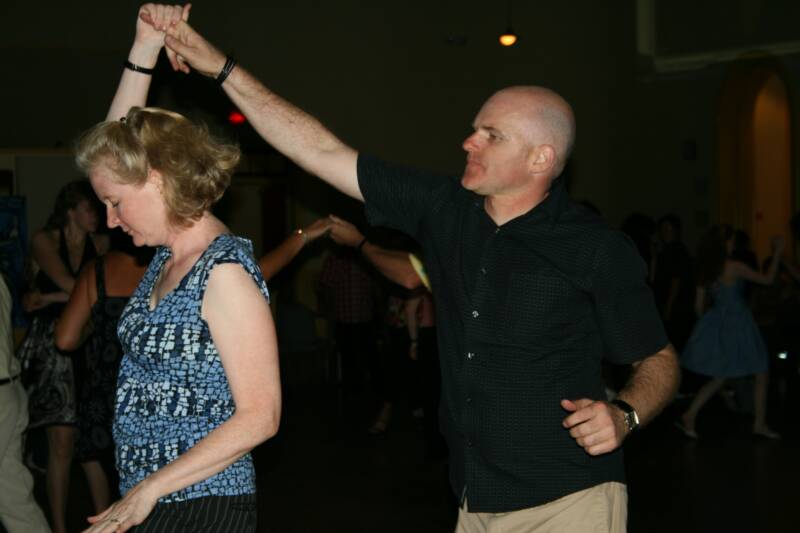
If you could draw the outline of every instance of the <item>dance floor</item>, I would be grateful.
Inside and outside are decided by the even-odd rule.
[[[287,387],[283,423],[278,436],[255,451],[258,475],[259,531],[281,533],[452,532],[456,515],[455,501],[448,488],[446,460],[426,458],[422,439],[421,421],[413,417],[405,401],[400,401],[387,433],[375,438],[366,431],[377,404],[369,392],[343,394],[337,386],[306,382]],[[791,404],[774,402],[772,419],[785,436],[780,442],[754,438],[748,433],[748,418],[717,399],[712,400],[697,422],[701,440],[687,440],[671,424],[686,400],[678,400],[661,418],[625,444],[630,498],[629,532],[636,533],[684,533],[717,531],[767,533],[798,531],[796,511],[800,465],[798,417]],[[80,531],[85,517],[92,509],[80,467],[74,469],[69,511],[70,530]],[[37,476],[37,497],[44,498],[43,478]]]

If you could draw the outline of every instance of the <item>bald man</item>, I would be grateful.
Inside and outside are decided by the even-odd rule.
[[[468,163],[460,180],[437,177],[419,170],[397,166],[356,152],[313,118],[270,91],[243,68],[235,65],[184,22],[163,28],[174,68],[214,77],[265,140],[305,169],[352,197],[365,202],[370,222],[403,230],[422,244],[436,305],[442,372],[441,423],[451,454],[451,484],[461,506],[456,531],[626,531],[627,502],[621,448],[626,436],[654,418],[676,392],[679,372],[676,355],[667,340],[645,280],[647,270],[629,241],[569,198],[560,177],[575,140],[575,119],[570,105],[556,93],[543,87],[510,87],[491,96],[474,118],[474,132],[463,143]],[[614,402],[606,401],[600,367],[601,359],[633,365],[632,377]]]

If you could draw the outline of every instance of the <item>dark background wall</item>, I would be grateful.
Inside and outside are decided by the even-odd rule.
[[[716,107],[729,63],[672,74],[657,74],[637,53],[636,2],[628,1],[511,2],[513,24],[521,39],[515,48],[499,47],[496,37],[506,25],[506,4],[463,0],[393,2],[300,0],[295,2],[251,2],[237,0],[195,2],[191,23],[224,50],[232,52],[267,85],[315,115],[360,150],[446,172],[460,173],[464,157],[460,146],[481,103],[496,89],[513,84],[544,84],[560,92],[574,105],[578,119],[578,141],[570,172],[573,197],[593,201],[615,225],[634,209],[656,216],[674,210],[684,217],[689,241],[714,218]],[[138,2],[28,2],[9,0],[0,4],[0,56],[3,62],[1,149],[68,147],[77,134],[104,117],[132,38]],[[717,18],[725,23],[727,46],[754,46],[771,39],[770,23],[798,10],[789,0],[719,0],[692,11],[693,2],[655,2],[660,11],[661,53],[677,49],[682,30],[688,34],[685,52],[697,53],[720,44],[711,40]],[[152,104],[180,110],[240,139],[248,151],[264,151],[265,145],[250,132],[230,129],[223,122],[230,107],[223,93],[201,77],[171,73],[162,59],[151,95]],[[794,55],[779,58],[795,105],[799,72]],[[783,23],[774,38],[787,40],[795,30]],[[685,157],[687,147],[694,147],[694,158]]]

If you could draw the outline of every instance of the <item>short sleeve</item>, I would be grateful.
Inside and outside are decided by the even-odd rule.
[[[214,250],[207,255],[207,266],[202,271],[200,282],[204,293],[207,286],[209,276],[214,266],[221,264],[238,264],[245,270],[252,279],[269,305],[270,297],[267,285],[262,273],[253,255],[252,244],[249,240],[231,235],[222,235],[214,245]]]
[[[613,363],[622,364],[638,361],[663,349],[668,343],[662,322],[657,310],[652,291],[646,282],[647,270],[633,243],[620,232],[609,232],[600,240],[593,265],[592,289],[597,317],[606,349],[606,359]]]
[[[451,187],[451,180],[433,175],[422,170],[387,163],[374,157],[366,155],[359,155],[357,169],[360,190],[364,198],[367,218],[371,224],[389,227],[402,231],[418,239],[422,221],[441,192]]]

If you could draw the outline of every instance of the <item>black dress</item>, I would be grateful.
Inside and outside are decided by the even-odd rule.
[[[117,334],[117,327],[120,316],[129,299],[128,296],[110,296],[106,294],[103,257],[99,257],[95,263],[97,299],[91,310],[91,318],[94,328],[85,348],[85,363],[84,378],[79,392],[78,413],[79,434],[76,449],[77,458],[82,462],[93,460],[113,460],[113,440],[111,432],[117,376],[122,353]]]
[[[54,303],[36,312],[26,337],[19,349],[18,356],[22,364],[24,381],[29,400],[29,428],[42,427],[52,425],[73,425],[77,423],[76,394],[72,354],[63,354],[55,347],[54,338],[55,323],[66,304]],[[66,269],[75,277],[83,266],[97,255],[92,239],[87,238],[79,268],[74,272],[71,267],[63,228],[59,233],[59,244],[58,253]],[[62,292],[61,288],[41,270],[35,280],[36,288],[43,294]]]

